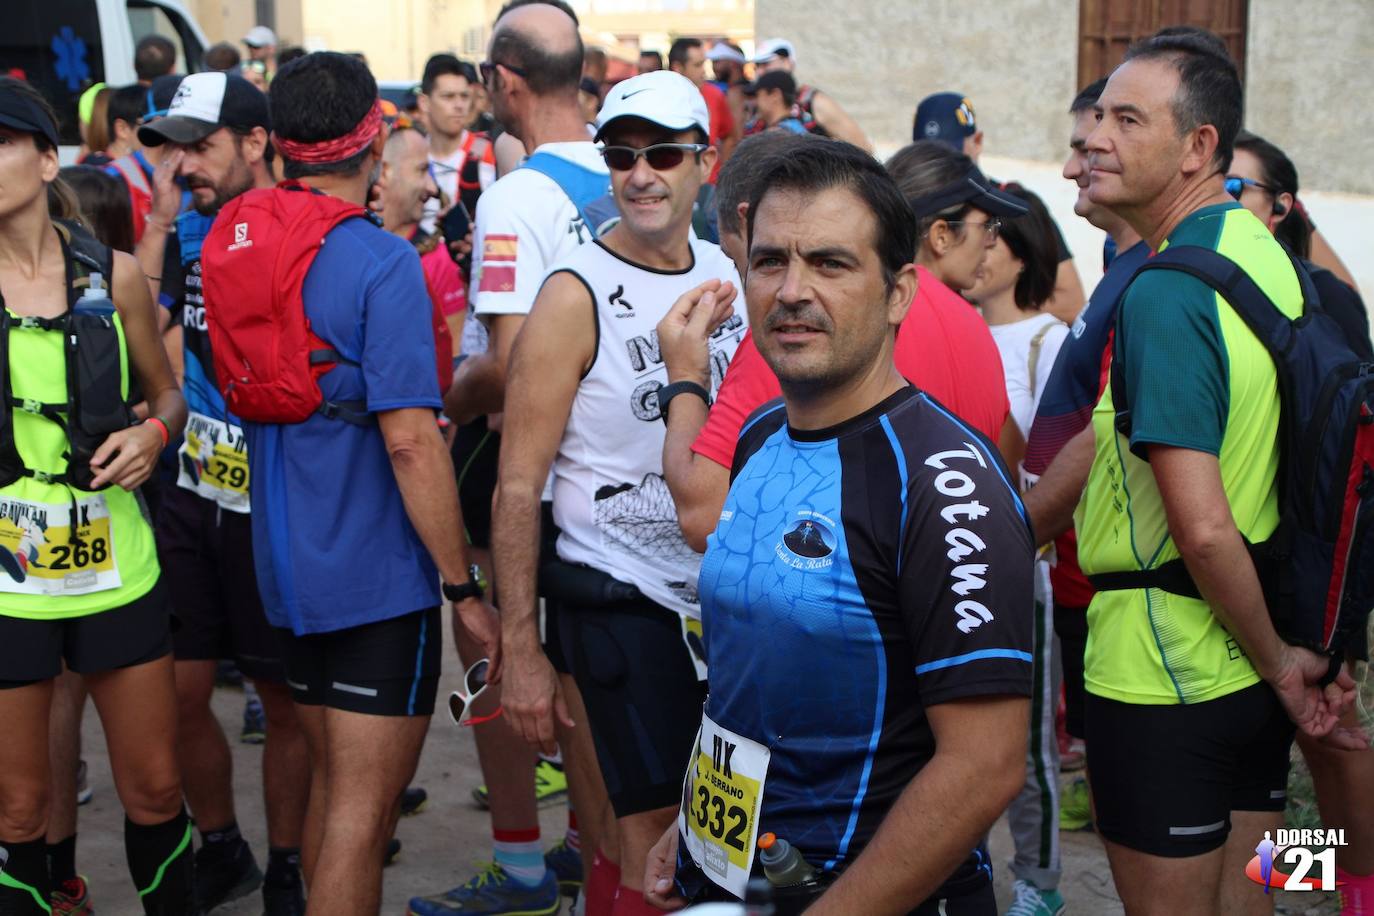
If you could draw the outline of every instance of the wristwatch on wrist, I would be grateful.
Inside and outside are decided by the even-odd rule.
[[[442,583],[441,589],[444,597],[456,604],[471,598],[481,599],[485,596],[486,583],[478,566],[474,564],[469,566],[469,578],[467,582],[460,584]]]
[[[684,380],[664,385],[658,389],[658,402],[661,419],[667,424],[669,404],[673,398],[679,395],[689,393],[700,397],[709,409],[711,403],[710,394],[708,390],[697,382]]]

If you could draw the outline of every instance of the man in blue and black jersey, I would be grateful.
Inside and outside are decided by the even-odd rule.
[[[764,871],[756,852],[759,837],[770,832],[799,852],[814,875],[798,886],[775,888],[778,913],[996,914],[990,863],[982,838],[1022,784],[1031,683],[1031,538],[1022,507],[994,445],[901,377],[893,363],[894,334],[916,290],[914,220],[892,179],[864,153],[842,144],[817,144],[769,161],[749,204],[747,296],[750,322],[759,350],[781,383],[783,398],[759,409],[740,434],[728,496],[703,562],[699,586],[711,687],[678,821],[650,855],[645,882],[652,903],[740,898],[748,877]],[[720,314],[710,293],[685,295],[673,307],[685,317],[708,322]]]

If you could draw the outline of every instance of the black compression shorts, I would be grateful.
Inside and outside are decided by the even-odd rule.
[[[75,673],[92,674],[134,666],[161,658],[171,650],[170,632],[171,614],[164,585],[160,580],[145,595],[123,606],[81,617],[40,620],[0,615],[0,689],[21,687],[58,677],[63,663]]]
[[[1066,606],[1056,602],[1054,606],[1054,630],[1060,640],[1066,715],[1065,723],[1067,734],[1082,740],[1085,735],[1084,715],[1085,689],[1085,660],[1087,633],[1086,608]]]
[[[488,429],[485,415],[456,429],[451,452],[464,524],[469,544],[480,549],[490,549],[491,540],[492,500],[497,481],[500,435]]]
[[[172,639],[175,657],[182,661],[233,659],[244,674],[253,679],[280,683],[284,677],[280,638],[267,619],[257,586],[252,548],[252,524],[250,515],[220,509],[216,503],[175,485],[164,489],[157,531],[159,555],[178,627]]]
[[[559,628],[563,648],[586,707],[598,760],[615,814],[620,817],[680,804],[683,777],[700,721],[705,695],[705,684],[700,682],[684,637],[679,615],[644,598],[605,608],[564,603],[561,608]]]
[[[286,629],[279,630],[285,649],[286,682],[297,704],[315,705],[378,716],[430,716],[434,709],[440,672],[443,637],[441,609],[435,607],[394,618],[337,631],[298,636]]]
[[[1138,851],[1162,857],[1190,857],[1222,847],[1229,832],[1231,811],[1282,811],[1285,806],[1290,747],[1296,730],[1270,687],[1262,682],[1217,699],[1194,704],[1148,705],[1121,703],[1088,693],[1085,702],[1088,764],[1097,825],[1103,838]]]

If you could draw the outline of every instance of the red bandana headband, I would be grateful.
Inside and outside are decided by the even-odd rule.
[[[274,132],[271,139],[283,156],[297,162],[313,164],[331,163],[345,160],[366,148],[381,129],[382,121],[382,107],[379,99],[353,130],[343,136],[326,141],[310,142],[287,140]]]

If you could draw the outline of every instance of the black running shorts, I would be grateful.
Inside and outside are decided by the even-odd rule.
[[[500,434],[488,429],[484,415],[456,429],[451,451],[463,519],[469,545],[489,550],[491,542],[492,501],[497,481]]]
[[[284,644],[286,681],[297,704],[327,707],[377,716],[430,716],[434,709],[441,666],[443,638],[442,617],[439,606],[394,618],[337,631],[299,636],[286,629],[277,630]]]
[[[21,687],[58,677],[64,661],[70,670],[83,674],[92,674],[134,666],[161,658],[171,650],[170,632],[171,613],[165,588],[160,580],[145,595],[123,606],[85,616],[46,620],[37,620],[0,615],[0,689]]]
[[[1161,857],[1191,857],[1222,847],[1230,830],[1230,811],[1281,811],[1285,807],[1290,748],[1295,730],[1269,685],[1260,683],[1214,700],[1194,704],[1148,705],[1126,704],[1087,693],[1085,706],[1088,767],[1098,829],[1104,838],[1134,850]]]
[[[560,632],[561,601],[549,595],[546,590],[541,588],[540,593],[543,600],[543,615],[542,646],[555,671],[563,675],[571,675],[572,671],[564,654]],[[553,520],[552,502],[542,502],[541,510],[540,553],[541,563],[547,558],[556,559],[556,543],[560,530]]]
[[[216,503],[178,486],[164,487],[157,531],[159,555],[178,626],[173,637],[173,649],[177,661],[233,659],[246,677],[278,683],[284,679],[280,638],[268,622],[257,586],[252,548],[251,516],[221,509]]]
[[[1085,660],[1087,632],[1086,608],[1061,605],[1057,601],[1054,606],[1054,630],[1060,640],[1066,715],[1065,724],[1068,734],[1079,739],[1084,739]]]
[[[680,616],[642,597],[605,608],[563,603],[558,624],[563,648],[586,707],[598,760],[616,817],[679,805],[684,773],[699,726],[706,691],[697,674],[682,632]]]

